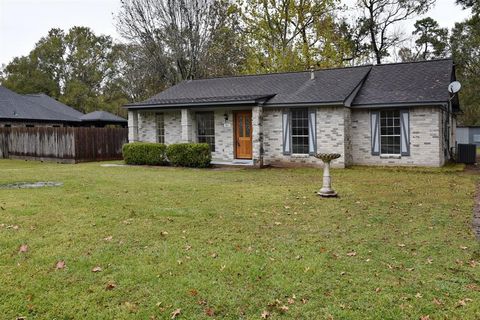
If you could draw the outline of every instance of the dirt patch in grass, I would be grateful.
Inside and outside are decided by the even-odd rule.
[[[61,186],[64,184],[61,182],[44,181],[41,181],[37,182],[19,182],[7,184],[0,184],[0,189],[28,189],[35,188],[52,187]]]

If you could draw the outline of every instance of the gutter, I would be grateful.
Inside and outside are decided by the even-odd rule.
[[[448,103],[439,101],[440,102],[435,102],[431,101],[433,102],[413,102],[391,103],[386,103],[368,104],[356,105],[352,105],[352,109],[365,109],[386,108],[402,107],[433,106],[437,106],[442,107],[444,108],[448,106]]]

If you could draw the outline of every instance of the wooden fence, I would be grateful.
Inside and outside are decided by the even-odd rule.
[[[26,128],[22,127],[15,127],[13,128],[0,128],[0,158],[34,159],[37,160],[49,160],[63,162],[73,162],[92,161],[113,160],[122,159],[122,145],[128,141],[128,129],[124,128],[98,128],[76,127],[61,128],[43,127]]]

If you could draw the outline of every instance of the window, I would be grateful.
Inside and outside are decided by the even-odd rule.
[[[209,144],[212,152],[216,151],[215,150],[215,140],[214,117],[214,112],[200,112],[196,114],[197,122],[197,137],[199,143],[205,143]]]
[[[297,154],[309,154],[309,128],[308,113],[308,109],[291,109],[291,117],[292,139],[292,153]]]
[[[164,114],[162,113],[157,113],[156,116],[157,135],[157,142],[162,144],[165,143],[165,137],[164,118]]]
[[[11,127],[11,124],[6,124],[3,126],[7,128]]]
[[[400,110],[391,110],[387,111],[380,111],[380,138],[381,154],[396,155],[400,155],[401,153],[400,143],[401,139]]]

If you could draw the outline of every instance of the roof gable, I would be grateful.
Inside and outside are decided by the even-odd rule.
[[[363,106],[397,104],[446,103],[449,99],[448,86],[452,79],[453,67],[453,62],[450,58],[443,60],[435,60],[407,63],[375,65],[372,69],[354,100],[352,106]]]

